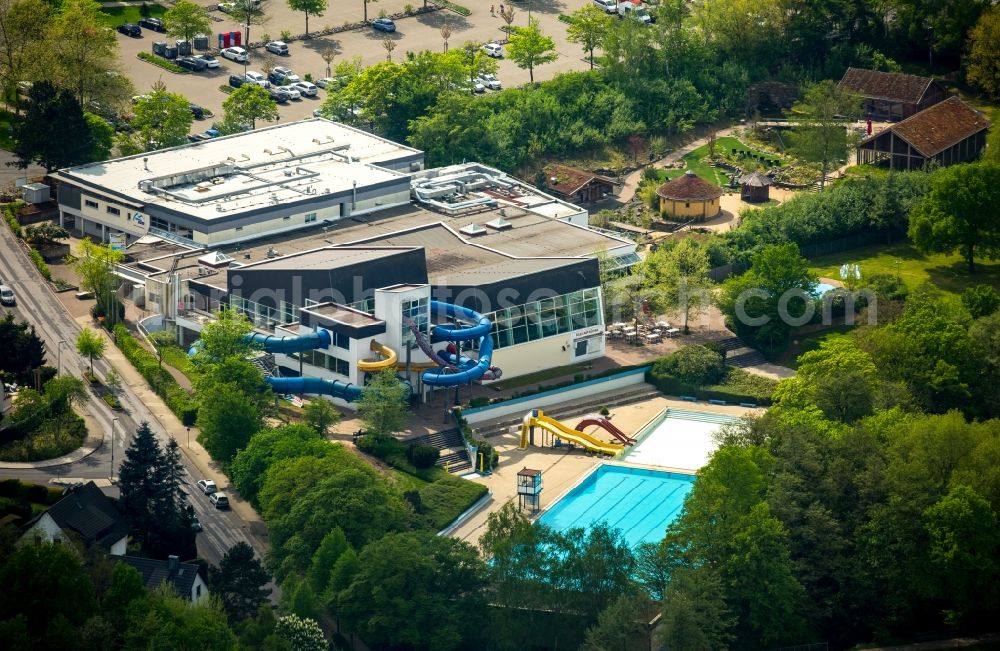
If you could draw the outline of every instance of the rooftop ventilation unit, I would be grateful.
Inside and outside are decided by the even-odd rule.
[[[461,233],[468,236],[473,237],[484,235],[489,232],[482,226],[478,224],[473,223],[459,229]]]
[[[221,176],[216,176],[212,178],[211,177],[211,182],[213,185],[217,185],[221,184],[225,182],[225,178]]]
[[[266,253],[266,258],[271,259],[278,257],[280,255],[273,247],[269,247],[269,248]]]
[[[509,230],[513,228],[513,224],[501,217],[495,219],[485,223],[485,226],[491,229],[498,231],[502,231]]]

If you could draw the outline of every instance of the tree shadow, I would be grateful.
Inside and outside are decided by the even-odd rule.
[[[928,267],[926,271],[930,281],[940,288],[947,291],[962,292],[971,287],[982,284],[990,285],[994,287],[1000,286],[1000,263],[991,263],[985,260],[976,259],[976,271],[970,275],[965,260],[956,261],[950,264]]]
[[[508,0],[510,4],[514,5],[519,14],[525,14],[525,21],[530,8],[530,13],[551,14],[559,14],[566,13],[566,3],[558,0]]]
[[[343,47],[340,39],[330,36],[324,36],[322,37],[315,37],[295,42],[295,45],[313,51],[317,53],[321,53],[328,49],[333,51],[335,55],[339,57],[343,54]]]
[[[446,23],[451,26],[453,33],[458,32],[465,31],[474,27],[467,18],[453,12],[443,10],[418,15],[415,20],[424,25],[439,29]]]

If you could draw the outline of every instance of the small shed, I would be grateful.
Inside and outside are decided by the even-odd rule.
[[[739,182],[741,186],[741,200],[749,202],[765,202],[769,200],[769,188],[772,183],[771,179],[766,175],[756,171],[740,176]]]
[[[614,179],[569,166],[554,164],[550,164],[545,167],[543,171],[545,175],[545,188],[554,195],[565,200],[578,203],[594,203],[613,193],[615,183]]]
[[[51,199],[51,193],[50,188],[47,184],[41,183],[29,183],[22,186],[22,197],[25,202],[29,204],[37,204],[46,202]]]
[[[721,212],[720,198],[724,192],[720,187],[700,178],[693,171],[689,170],[682,175],[660,186],[657,190],[657,194],[660,199],[660,212],[676,220],[687,221],[701,221],[718,216]]]

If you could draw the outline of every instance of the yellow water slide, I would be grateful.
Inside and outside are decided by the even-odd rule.
[[[397,363],[397,353],[388,347],[372,339],[370,346],[371,351],[378,353],[382,356],[382,359],[374,360],[362,360],[358,362],[358,367],[361,371],[368,372],[376,372],[386,368],[395,367]]]
[[[534,426],[540,427],[550,432],[557,438],[580,445],[589,451],[612,455],[616,455],[624,450],[624,445],[605,442],[581,431],[576,430],[562,423],[544,415],[541,410],[537,410],[537,417],[531,412],[523,418],[520,447],[527,448],[529,443],[529,429]]]

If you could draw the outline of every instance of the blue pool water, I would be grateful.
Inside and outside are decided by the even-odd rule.
[[[837,288],[831,284],[825,283],[818,283],[811,295],[815,298],[820,298],[830,291]]]
[[[573,528],[585,528],[602,521],[606,522],[610,527],[620,529],[630,547],[634,548],[643,542],[659,542],[663,537],[669,524],[679,515],[684,501],[691,489],[695,476],[669,472],[604,464],[600,466],[544,513],[539,521],[561,532]]]

